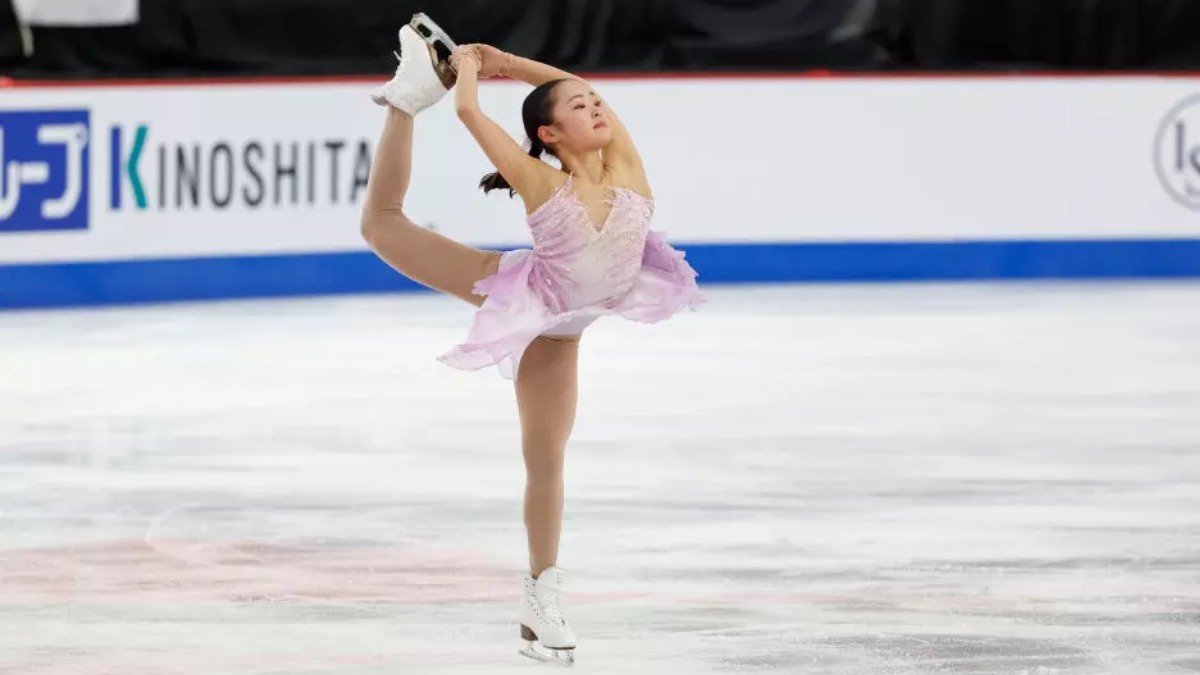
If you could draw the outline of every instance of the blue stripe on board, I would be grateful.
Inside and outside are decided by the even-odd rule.
[[[961,280],[994,280],[1200,277],[1200,239],[1175,239],[1171,240],[1061,240],[882,243],[858,243],[708,244],[683,248],[704,280],[716,282],[799,282]]]
[[[1200,277],[1200,239],[1173,240],[1007,241],[925,243],[748,243],[680,245],[705,283],[857,282],[1147,278]],[[0,308],[6,309],[331,294],[415,291],[421,287],[393,271],[369,252],[336,253],[47,264],[0,265]]]

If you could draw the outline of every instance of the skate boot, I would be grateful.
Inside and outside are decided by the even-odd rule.
[[[527,574],[524,578],[524,597],[520,615],[521,635],[524,645],[519,654],[538,661],[565,666],[573,666],[576,636],[563,615],[559,605],[558,597],[562,587],[562,571],[555,567],[551,567],[542,572],[537,579]]]
[[[399,32],[400,51],[397,55],[399,63],[393,79],[372,93],[372,100],[379,105],[390,105],[412,116],[437,103],[453,86],[457,76],[449,61],[454,44],[445,33],[422,14],[417,14],[409,25],[403,26]],[[428,39],[422,37],[420,31],[428,32],[432,36]]]

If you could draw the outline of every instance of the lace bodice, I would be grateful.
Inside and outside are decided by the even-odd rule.
[[[572,190],[572,176],[541,206],[527,217],[533,239],[535,260],[531,277],[548,305],[553,311],[560,312],[594,304],[611,307],[618,303],[632,287],[641,268],[649,226],[654,210],[654,201],[628,188],[610,188],[614,196],[610,201],[612,208],[605,222],[599,226],[594,225],[583,203]]]

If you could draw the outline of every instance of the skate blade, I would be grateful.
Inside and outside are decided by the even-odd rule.
[[[527,642],[525,646],[519,651],[521,655],[531,659],[548,665],[552,665],[560,667],[572,667],[574,664],[574,650],[550,650],[535,644]]]
[[[457,77],[457,71],[449,62],[450,57],[457,44],[446,32],[424,13],[418,13],[413,16],[409,24],[412,29],[433,49],[435,66],[444,85],[449,89],[453,87]]]
[[[439,41],[444,42],[447,47],[452,51],[457,45],[444,30],[424,13],[418,13],[413,16],[409,24],[422,38],[431,43]]]

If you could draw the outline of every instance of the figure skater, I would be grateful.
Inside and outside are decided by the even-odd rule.
[[[703,303],[694,271],[660,233],[648,231],[655,204],[639,155],[623,123],[587,82],[564,71],[484,45],[457,46],[427,15],[419,14],[399,31],[399,64],[393,78],[372,95],[375,102],[389,108],[371,172],[362,219],[362,234],[375,253],[400,273],[425,286],[456,296],[478,307],[466,341],[439,358],[450,367],[474,370],[496,365],[503,377],[514,380],[526,474],[524,513],[530,568],[525,576],[520,621],[524,656],[572,664],[576,638],[557,601],[564,580],[557,563],[563,508],[563,461],[576,413],[578,343],[584,329],[602,315],[617,315],[640,322],[656,322]],[[503,252],[478,250],[416,225],[402,208],[411,173],[414,117],[440,100],[452,88],[456,88],[456,113],[497,171],[481,180],[482,191],[506,190],[523,198],[533,242],[532,249]],[[521,107],[528,152],[479,109],[477,79],[496,76],[519,79],[535,87]],[[545,152],[559,160],[561,170],[540,159]]]

